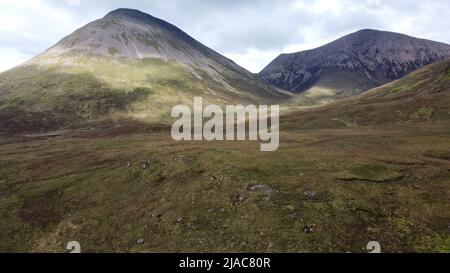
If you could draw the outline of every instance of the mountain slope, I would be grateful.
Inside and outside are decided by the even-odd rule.
[[[274,88],[269,86],[235,63],[203,45],[173,25],[136,10],[119,9],[77,30],[40,55],[22,65],[0,75],[0,127],[6,131],[42,130],[83,125],[87,123],[98,123],[106,120],[135,119],[140,121],[156,123],[169,121],[170,109],[177,104],[192,104],[193,96],[203,96],[205,103],[212,102],[220,104],[231,103],[259,103],[277,101],[287,96]]]
[[[320,128],[355,127],[369,125],[380,125],[425,122],[448,122],[450,118],[450,59],[420,69],[408,75],[401,79],[353,97],[328,105],[308,110],[291,112],[283,118],[283,125],[291,128]]]
[[[400,78],[417,69],[426,65],[450,58],[450,45],[411,37],[403,34],[366,29],[346,36],[321,47],[314,49],[292,54],[282,54],[267,66],[260,74],[263,79],[277,86],[295,93],[306,92],[308,96],[325,99],[329,98],[333,99],[351,96]]]

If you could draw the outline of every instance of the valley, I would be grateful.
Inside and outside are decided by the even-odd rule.
[[[422,123],[413,125],[331,129],[281,130],[280,149],[271,153],[260,153],[258,143],[245,141],[233,142],[174,142],[168,130],[144,133],[127,128],[126,133],[108,130],[69,132],[53,137],[35,136],[13,139],[0,145],[0,250],[8,252],[64,252],[68,241],[79,241],[84,252],[364,252],[368,241],[379,241],[384,252],[450,252],[450,167],[449,154],[443,151],[450,151],[450,128],[448,123]]]
[[[278,57],[259,74],[253,74],[215,51],[205,46],[175,26],[138,10],[118,9],[70,34],[44,52],[25,63],[0,74],[0,252],[67,252],[67,242],[79,242],[83,252],[125,252],[150,253],[185,252],[305,253],[336,252],[366,253],[369,241],[379,242],[383,252],[450,252],[450,45],[390,32],[365,29],[318,48]],[[180,104],[195,111],[195,98],[201,98],[203,105],[217,104],[219,110],[228,105],[268,105],[280,111],[278,127],[262,131],[277,146],[274,152],[263,152],[260,141],[222,141],[219,133],[214,141],[175,141],[170,129],[176,120],[171,115],[173,107]],[[190,139],[190,119],[179,125]],[[227,118],[216,115],[215,124]]]

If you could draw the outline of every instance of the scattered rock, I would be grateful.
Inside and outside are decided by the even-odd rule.
[[[127,167],[129,168],[132,167],[132,163],[127,163]]]
[[[148,162],[141,162],[141,169],[143,169],[144,170],[149,168],[150,167],[150,163]]]
[[[315,198],[317,196],[317,192],[313,191],[307,191],[303,193],[306,194],[304,195],[310,198]]]
[[[239,202],[243,202],[245,199],[245,195],[243,194],[239,194],[239,199],[238,197]]]
[[[222,174],[220,175],[217,177],[218,176],[213,176],[211,177],[211,181],[217,181],[218,183],[222,183],[224,180],[225,176]]]
[[[288,219],[291,220],[291,221],[296,219],[297,218],[297,214],[294,212],[295,213],[291,213],[288,215]]]
[[[158,213],[153,213],[151,216],[153,219],[160,220],[162,216],[162,214]]]
[[[179,224],[183,222],[183,217],[179,217],[176,219],[176,223],[178,223]]]
[[[272,189],[269,186],[261,184],[257,184],[259,185],[251,185],[247,188],[251,191],[267,190]]]
[[[224,208],[220,208],[218,211],[221,213],[225,213],[226,211]]]
[[[256,185],[252,185],[248,186],[248,190],[251,191],[263,191],[265,196],[265,200],[268,201],[270,200],[274,192],[277,192],[269,186],[267,185],[262,184],[258,184]]]
[[[241,193],[237,192],[236,192],[232,194],[231,194],[229,198],[230,198],[230,203],[233,205],[237,205],[241,203],[245,200],[245,195]]]
[[[311,225],[309,226],[305,226],[303,229],[304,233],[309,234],[314,234],[315,230],[315,225]]]
[[[145,239],[139,239],[137,242],[138,245],[143,245],[145,243]]]

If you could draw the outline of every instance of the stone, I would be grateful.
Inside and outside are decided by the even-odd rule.
[[[241,202],[245,200],[245,195],[243,194],[239,194],[239,199],[238,197],[239,202]]]
[[[315,225],[309,225],[311,226],[306,226],[303,228],[303,232],[307,234],[313,234],[315,231]]]
[[[139,239],[137,242],[138,245],[143,245],[145,243],[145,239]]]
[[[269,186],[261,184],[256,184],[258,185],[251,185],[247,188],[251,191],[267,190],[271,190],[271,188]]]
[[[265,196],[265,201],[269,201],[271,198],[273,194],[273,192],[277,192],[269,186],[267,185],[262,184],[258,184],[256,185],[252,185],[248,186],[248,190],[251,191],[263,191]]]
[[[149,160],[145,160],[147,161],[141,161],[141,168],[144,170],[149,168],[151,164],[151,161]]]
[[[245,199],[246,198],[244,194],[238,192],[234,192],[236,193],[231,194],[229,198],[230,198],[230,203],[233,205],[238,205],[242,203]]]
[[[153,213],[151,216],[152,218],[157,220],[161,219],[162,215],[159,213]]]
[[[297,214],[294,212],[295,213],[291,213],[288,215],[288,219],[291,220],[291,221],[296,219],[297,218]]]
[[[313,191],[307,191],[303,193],[306,194],[304,195],[310,198],[313,198],[317,196],[317,192]]]

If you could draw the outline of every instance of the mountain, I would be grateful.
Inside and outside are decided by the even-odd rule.
[[[442,43],[416,38],[401,34],[367,29],[348,35],[321,47],[314,49],[292,54],[282,54],[261,71],[260,75],[262,79],[277,86],[295,93],[305,92],[304,97],[326,100],[346,97],[363,92],[370,89],[400,78],[417,69],[426,65],[450,58],[450,45]]]
[[[281,100],[287,95],[262,82],[259,78],[218,53],[200,43],[178,28],[164,21],[139,11],[128,9],[118,9],[108,14],[103,18],[90,23],[71,34],[43,53],[22,65],[0,74],[0,128],[10,131],[43,130],[84,125],[88,123],[97,123],[130,119],[156,123],[169,121],[171,108],[179,103],[192,104],[193,96],[202,96],[205,103],[212,102],[220,104],[233,103],[265,103]]]
[[[444,122],[448,124],[450,120],[450,59],[429,65],[411,73],[403,78],[366,92],[328,105],[311,109],[291,112],[282,119],[284,126],[300,129],[311,128],[322,128],[355,127],[373,125],[407,124],[421,122]]]

